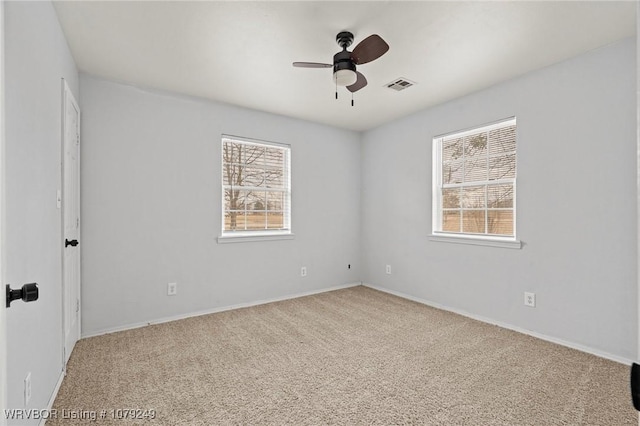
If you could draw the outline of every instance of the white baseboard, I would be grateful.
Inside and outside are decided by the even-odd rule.
[[[46,408],[46,412],[51,413],[52,408],[61,386],[63,382],[63,380],[66,374],[65,371],[61,371],[60,374],[58,381],[54,389]],[[39,426],[44,426],[46,423],[47,418],[42,418],[40,421]]]
[[[439,309],[450,312],[479,321],[514,331],[577,350],[616,362],[630,366],[635,361],[622,357],[601,351],[590,347],[539,333],[506,323],[488,318],[461,310],[399,292],[375,285],[364,283],[361,285],[377,290]]]
[[[183,319],[216,313],[232,310],[276,302],[338,290],[362,285],[362,282],[354,282],[322,289],[286,295],[279,297],[266,299],[216,308],[161,318],[144,322],[136,323],[110,328],[104,329],[81,335],[82,339],[111,333],[139,328],[151,325],[164,323]]]

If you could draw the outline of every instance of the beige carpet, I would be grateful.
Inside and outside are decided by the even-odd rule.
[[[54,407],[69,418],[83,410],[96,412],[98,423],[185,425],[254,424],[301,425],[336,424],[519,425],[638,425],[638,420],[630,401],[627,366],[363,287],[356,287],[307,297],[189,319],[81,340],[73,353]],[[113,409],[156,409],[156,420],[123,421],[112,419]],[[90,424],[85,420],[57,419],[46,424]]]

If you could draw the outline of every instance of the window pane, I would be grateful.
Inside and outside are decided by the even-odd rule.
[[[282,168],[278,169],[265,169],[265,186],[269,188],[284,188],[284,174]]]
[[[485,210],[463,210],[463,233],[485,233]]]
[[[442,180],[443,184],[462,183],[462,161],[446,163],[442,165]]]
[[[265,180],[264,169],[251,165],[244,168],[244,174],[242,180],[242,185],[245,186],[256,187],[260,187],[264,186]]]
[[[266,229],[266,212],[262,211],[252,211],[247,214],[246,221],[246,230],[261,230]]]
[[[488,234],[505,235],[513,235],[513,210],[488,210]]]
[[[233,211],[225,213],[225,230],[245,230],[245,217],[244,212],[236,212]]]
[[[442,190],[442,204],[444,209],[451,208],[460,208],[460,202],[461,188],[448,188]]]
[[[468,160],[465,161],[464,182],[483,181],[487,181],[487,161],[486,157],[479,157]]]
[[[485,186],[483,185],[481,186],[471,186],[462,188],[462,207],[467,208],[485,208]]]
[[[280,229],[284,228],[284,216],[282,212],[268,212],[267,215],[268,222],[267,223],[267,227],[270,229]]]
[[[264,192],[252,191],[247,193],[246,206],[247,211],[262,211],[266,210],[266,193]]]
[[[493,157],[489,159],[489,180],[493,180],[511,178],[515,178],[516,161],[515,154],[510,154],[499,157]]]
[[[246,191],[236,190],[237,189],[232,190],[228,189],[224,191],[225,201],[225,211],[234,210],[245,210]]]
[[[486,157],[487,143],[487,136],[485,132],[477,134],[468,136],[464,138],[464,154],[466,159],[473,158],[482,158]]]
[[[284,194],[280,192],[267,192],[267,210],[273,211],[275,210],[282,211],[284,208]]]
[[[282,168],[284,161],[284,151],[279,148],[266,148],[265,155],[265,167],[270,168]]]
[[[223,184],[225,185],[242,186],[241,177],[243,175],[242,166],[236,163],[230,164],[223,164]]]
[[[442,224],[442,231],[453,232],[460,232],[460,213],[459,209],[454,211],[443,211],[442,218],[443,223]]]
[[[442,162],[448,162],[457,160],[461,160],[463,155],[462,151],[463,147],[463,141],[462,137],[457,139],[448,140],[442,142]]]
[[[228,142],[223,143],[223,163],[241,163],[240,156],[242,145],[238,143]]]
[[[489,131],[489,154],[491,155],[512,152],[516,150],[516,126],[509,126]]]
[[[502,185],[489,185],[487,188],[487,192],[488,208],[513,208],[513,184],[504,184]]]
[[[251,144],[244,144],[244,153],[243,160],[247,165],[251,165],[259,167],[264,167],[264,161],[265,147]]]

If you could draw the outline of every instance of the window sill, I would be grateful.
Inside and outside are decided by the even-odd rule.
[[[295,238],[295,234],[291,233],[247,233],[243,232],[243,233],[228,235],[230,234],[222,235],[218,236],[217,240],[218,244],[231,243],[254,242],[268,241],[283,240],[291,240]]]
[[[521,240],[511,239],[495,238],[482,236],[439,234],[432,234],[428,237],[430,241],[450,243],[485,246],[515,249],[521,249],[522,245]]]

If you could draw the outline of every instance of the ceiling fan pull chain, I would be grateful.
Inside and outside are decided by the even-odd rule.
[[[354,104],[354,96],[352,91],[352,93],[351,105],[353,108]]]
[[[335,98],[337,101],[338,97],[338,87],[337,82],[336,80],[336,85]]]

